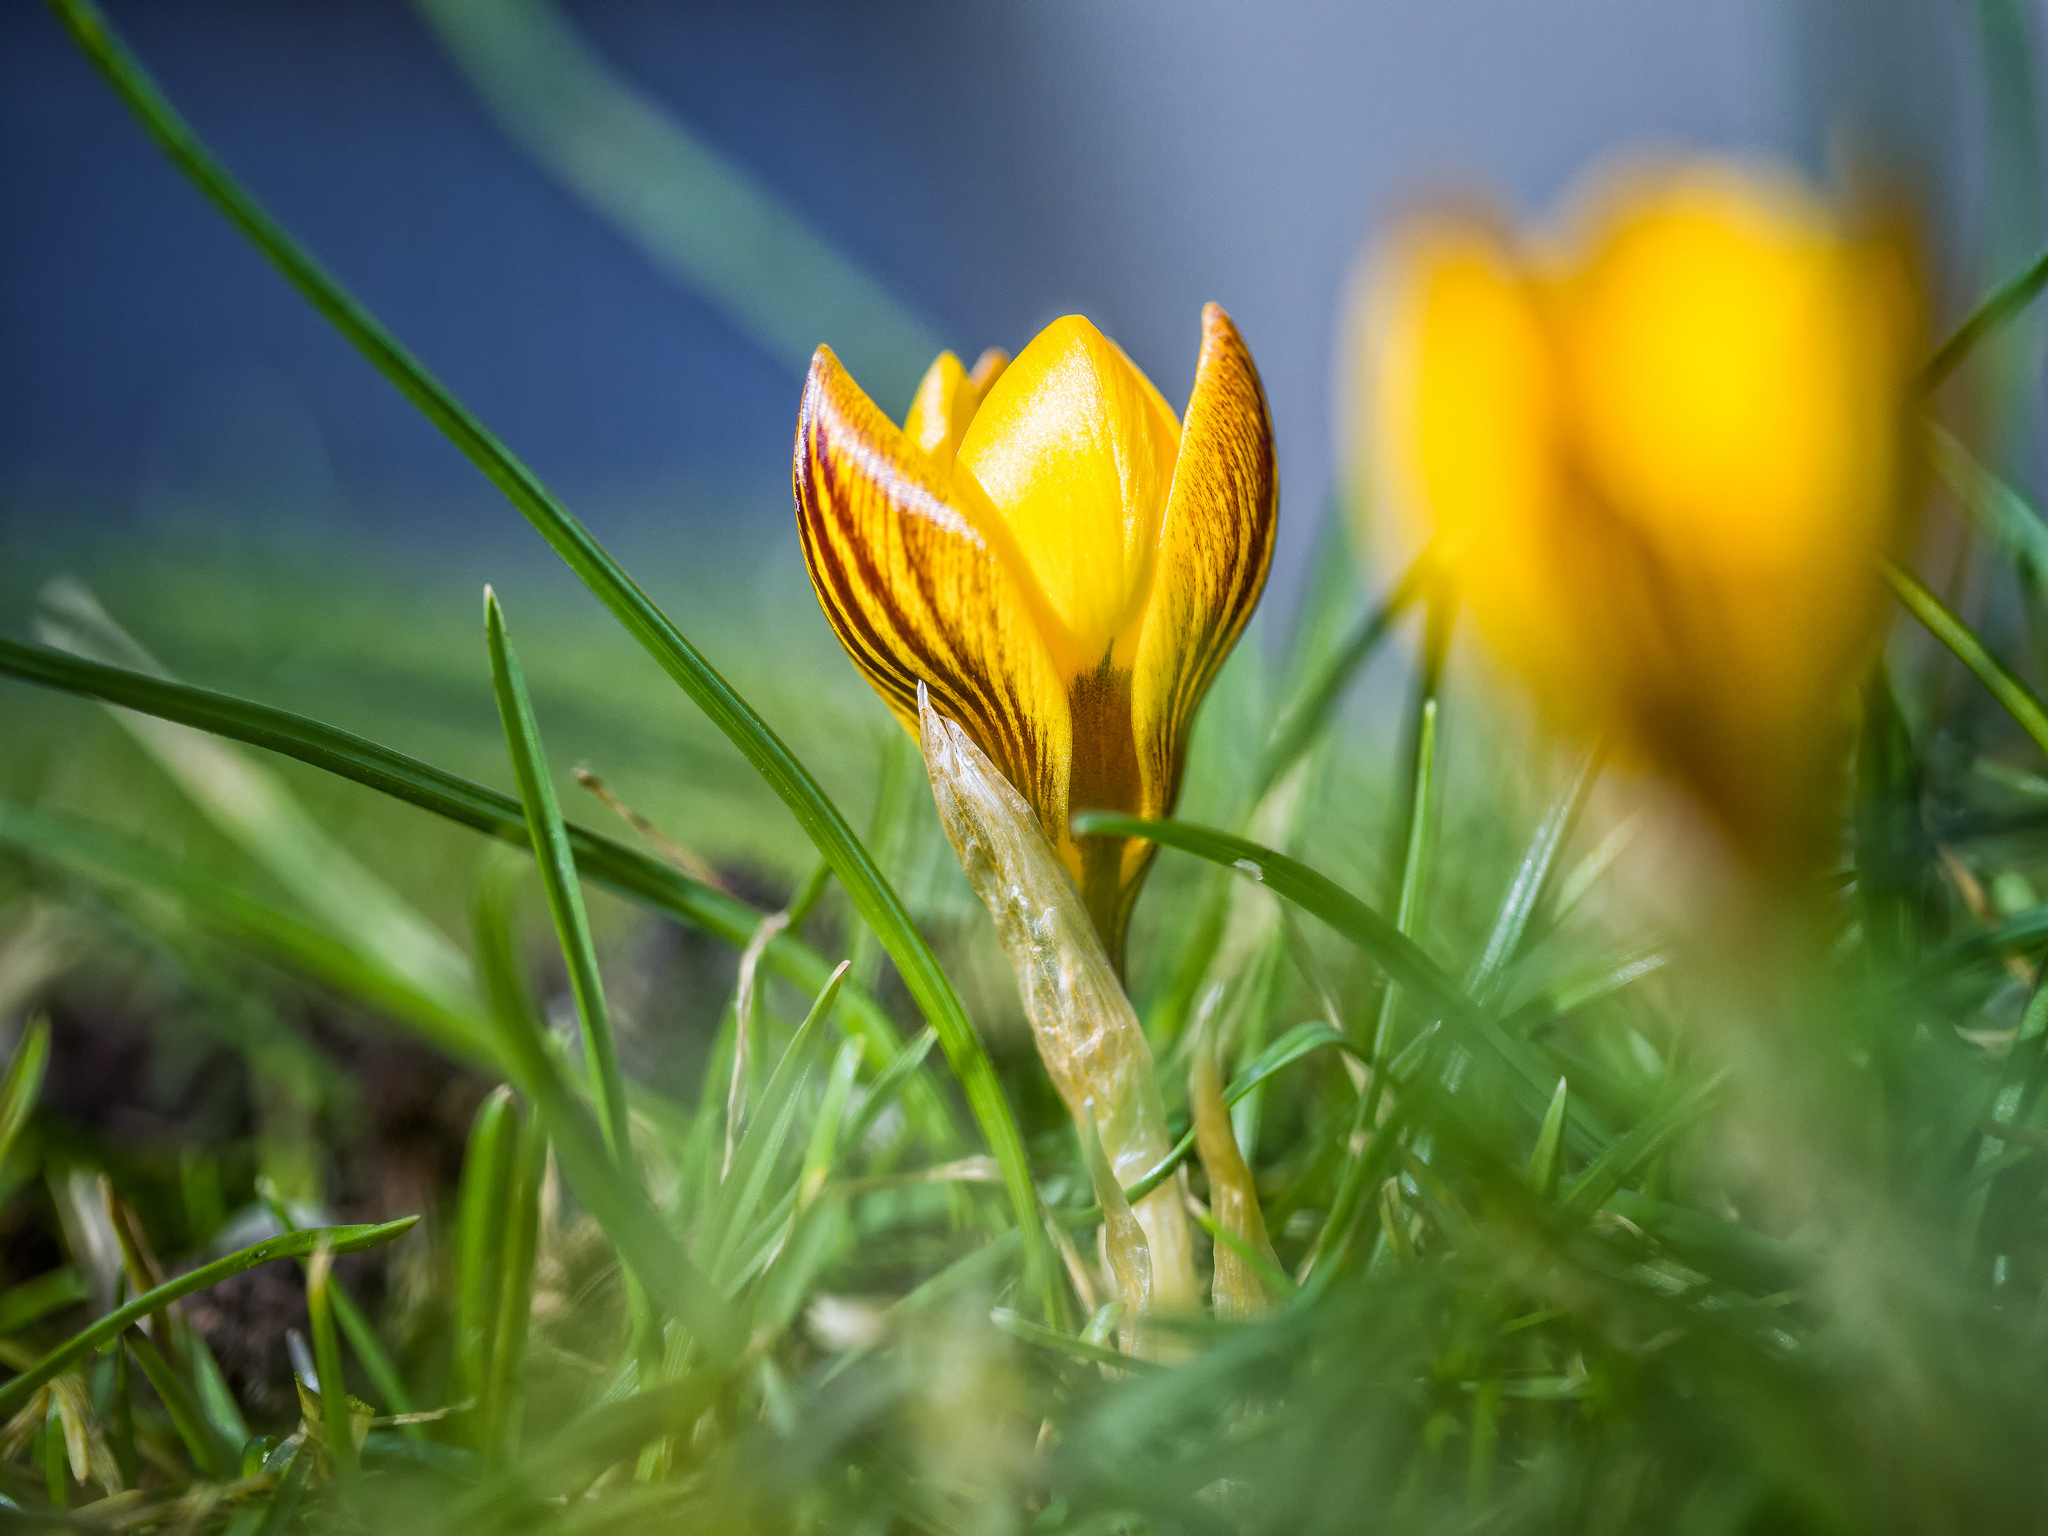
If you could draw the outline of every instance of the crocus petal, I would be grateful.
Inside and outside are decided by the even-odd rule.
[[[1153,587],[1137,649],[1132,702],[1144,815],[1169,815],[1178,793],[1193,713],[1256,606],[1269,568],[1277,518],[1278,488],[1270,415],[1259,377],[1237,328],[1219,306],[1204,309],[1202,349],[1159,538]]]
[[[1514,243],[1483,220],[1449,213],[1412,224],[1383,267],[1373,313],[1372,365],[1378,458],[1393,494],[1377,524],[1431,535],[1477,627],[1558,724],[1598,733],[1620,754],[1680,783],[1745,852],[1770,859],[1818,856],[1840,753],[1841,701],[1878,635],[1877,557],[1894,534],[1903,501],[1899,449],[1919,307],[1909,241],[1853,237],[1825,206],[1791,182],[1712,163],[1647,167],[1605,181],[1560,237]]]
[[[1011,361],[1010,354],[1004,349],[992,347],[984,350],[969,376],[971,381],[980,393],[979,398],[985,398],[988,391]]]
[[[1568,386],[1567,424],[1585,495],[1626,538],[1608,560],[1616,583],[1644,596],[1605,614],[1588,642],[1607,653],[1630,748],[1680,776],[1721,819],[1751,842],[1768,842],[1806,809],[1803,765],[1821,759],[1839,694],[1871,642],[1880,609],[1873,554],[1889,540],[1897,503],[1899,413],[1911,351],[1910,299],[1895,303],[1867,279],[1872,253],[1846,237],[1828,209],[1794,185],[1709,163],[1612,189],[1579,237],[1580,263],[1554,284],[1556,328]]]
[[[1012,570],[984,532],[994,513],[971,504],[979,495],[935,464],[872,403],[826,346],[818,348],[806,383],[794,454],[793,477],[804,554],[822,605],[837,635],[863,673],[913,735],[917,730],[917,686],[925,682],[935,705],[969,732],[1031,804],[1055,839],[1065,834],[1071,729],[1066,692],[1030,617]]]
[[[1777,571],[1833,556],[1846,537],[1862,545],[1883,525],[1891,488],[1882,482],[1893,458],[1884,450],[1896,364],[1882,354],[1891,338],[1852,277],[1854,254],[1822,207],[1790,188],[1708,167],[1631,198],[1613,198],[1582,241],[1592,260],[1562,288],[1559,319],[1572,389],[1570,403],[1584,462],[1606,504],[1626,510],[1641,534],[1664,548],[1724,570]]]
[[[971,373],[963,368],[957,356],[949,351],[941,353],[928,370],[920,384],[904,423],[904,435],[941,467],[950,467],[966,432],[987,391],[1008,363],[1008,354],[992,347],[982,354]]]
[[[1494,650],[1537,680],[1586,676],[1576,604],[1559,602],[1556,593],[1589,588],[1573,561],[1599,555],[1572,545],[1576,522],[1565,514],[1556,360],[1539,297],[1503,236],[1482,219],[1448,213],[1411,224],[1375,273],[1368,314],[1373,370],[1367,387],[1377,470],[1384,480],[1375,531],[1399,561],[1432,543]],[[1605,699],[1551,699],[1588,715],[1605,714]]]
[[[1084,318],[1072,315],[1047,326],[995,380],[960,445],[957,465],[981,487],[1007,527],[1041,597],[1055,656],[1067,676],[1097,670],[1116,652],[1123,667],[1146,602],[1159,528],[1181,436],[1179,422],[1156,390],[1120,349]]]

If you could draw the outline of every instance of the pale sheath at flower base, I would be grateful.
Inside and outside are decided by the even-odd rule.
[[[940,716],[920,689],[921,744],[941,822],[972,886],[987,907],[1014,971],[1042,1061],[1086,1141],[1099,1138],[1101,1153],[1094,1183],[1107,1220],[1105,1248],[1125,1306],[1125,1348],[1141,1352],[1143,1318],[1155,1309],[1187,1313],[1198,1305],[1190,1234],[1177,1183],[1165,1181],[1132,1208],[1125,1203],[1122,1186],[1134,1183],[1168,1154],[1171,1144],[1151,1053],[1144,1034],[1063,864],[1029,806],[958,726]]]
[[[806,383],[792,477],[806,562],[823,608],[850,656],[913,735],[919,683],[1024,797],[1076,883],[1113,963],[1121,969],[1126,920],[1155,849],[1141,840],[1073,837],[1069,811],[1101,808],[1164,817],[1177,800],[1195,710],[1256,604],[1269,565],[1278,505],[1270,415],[1250,356],[1230,319],[1214,304],[1204,310],[1201,356],[1184,423],[1117,347],[1080,316],[1054,321],[1010,364],[989,353],[970,375],[950,353],[933,364],[901,429],[879,411],[826,348],[819,348]]]
[[[1371,454],[1381,510],[1376,534],[1398,554],[1431,541],[1479,631],[1558,721],[1607,736],[1625,756],[1681,783],[1746,856],[1770,859],[1815,837],[1849,692],[1870,657],[1882,608],[1877,565],[1897,537],[1903,503],[1902,426],[1919,332],[1918,290],[1908,241],[1859,232],[1793,182],[1699,161],[1608,177],[1557,233],[1521,239],[1469,210],[1413,219],[1376,264],[1363,312],[1361,446]]]

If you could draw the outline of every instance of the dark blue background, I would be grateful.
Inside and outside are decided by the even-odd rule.
[[[1890,134],[1945,184],[1944,221],[1967,225],[1981,64],[1961,6],[1591,0],[1242,4],[1213,0],[1042,0],[1034,5],[592,1],[569,11],[604,58],[812,223],[961,350],[1020,342],[1059,312],[1087,311],[1179,402],[1191,376],[1200,303],[1222,301],[1247,332],[1273,398],[1282,444],[1288,578],[1331,477],[1334,328],[1346,273],[1365,239],[1411,196],[1450,183],[1540,209],[1603,155],[1641,144],[1766,152],[1817,167],[1830,133]],[[415,14],[391,0],[123,0],[110,13],[191,120],[256,192],[573,504],[615,516],[787,518],[787,453],[799,383],[702,300],[659,272],[501,133]],[[169,168],[39,5],[6,0],[0,27],[0,521],[161,518],[201,509],[379,540],[462,530],[505,515],[481,481]]]

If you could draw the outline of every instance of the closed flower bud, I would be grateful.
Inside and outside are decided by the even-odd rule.
[[[1919,333],[1913,265],[1901,243],[1857,235],[1799,187],[1709,162],[1613,180],[1556,238],[1521,238],[1472,213],[1440,213],[1412,221],[1377,266],[1367,298],[1361,443],[1373,455],[1382,538],[1411,550],[1429,540],[1478,630],[1555,719],[1612,740],[1622,755],[1680,783],[1749,857],[1767,859],[1813,841],[1850,691],[1871,655],[1881,611],[1879,561],[1896,538],[1902,506],[1901,425]]]

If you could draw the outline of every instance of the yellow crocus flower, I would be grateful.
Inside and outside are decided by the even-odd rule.
[[[914,736],[919,682],[1024,796],[1074,879],[1109,953],[1120,966],[1125,923],[1154,849],[1148,842],[1071,835],[1068,812],[1100,808],[1163,817],[1176,803],[1194,711],[1255,606],[1268,569],[1278,509],[1270,417],[1259,378],[1235,326],[1210,304],[1185,424],[1117,346],[1079,315],[1054,321],[1010,363],[992,352],[969,374],[950,352],[934,362],[901,429],[873,404],[825,346],[818,349],[807,380],[795,443],[793,483],[805,558],[824,611],[855,663]]]
[[[1918,335],[1917,290],[1902,242],[1856,236],[1800,187],[1710,161],[1611,178],[1557,236],[1520,241],[1480,214],[1437,213],[1406,226],[1374,273],[1366,307],[1367,441],[1375,449],[1390,541],[1414,549],[1430,538],[1477,626],[1556,718],[1607,732],[1627,756],[1678,779],[1749,854],[1820,831],[1815,805],[1848,690],[1872,648],[1881,610],[1877,563],[1895,536],[1902,497],[1901,427]]]

